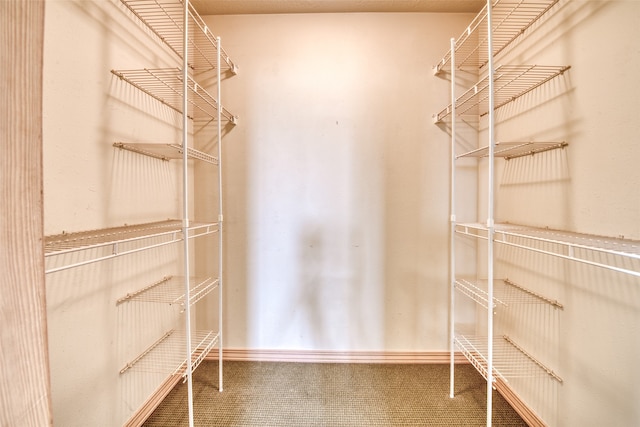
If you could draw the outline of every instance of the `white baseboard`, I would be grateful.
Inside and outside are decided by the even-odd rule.
[[[140,427],[151,415],[169,393],[178,383],[182,379],[182,375],[170,375],[147,400],[131,417],[128,421],[124,423],[123,427]]]
[[[498,378],[495,383],[496,389],[527,424],[530,427],[547,427],[547,424],[521,399],[506,382]]]
[[[421,352],[391,352],[369,351],[326,351],[304,350],[271,350],[249,349],[223,349],[223,360],[242,361],[262,361],[328,363],[383,363],[396,364],[400,363],[441,364],[450,363],[450,353],[445,351]],[[467,359],[460,353],[456,353],[454,363],[468,363]],[[217,360],[218,352],[210,352],[205,360]]]

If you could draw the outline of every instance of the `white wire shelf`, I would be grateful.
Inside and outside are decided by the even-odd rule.
[[[134,359],[129,362],[120,370],[120,375],[130,370],[141,372],[146,372],[186,376],[185,372],[188,360],[185,354],[187,346],[186,332],[182,331],[170,330],[158,340],[146,349]],[[194,371],[206,356],[219,342],[219,333],[212,331],[195,331],[191,333],[191,370]]]
[[[586,264],[640,277],[640,241],[621,238],[614,238],[556,230],[530,227],[510,224],[495,224],[494,229],[494,241],[498,243]],[[488,228],[483,224],[474,223],[470,224],[456,224],[456,233],[484,239],[488,239]],[[621,266],[612,259],[603,259],[603,255],[608,255],[622,260],[635,261],[626,263]]]
[[[514,158],[537,154],[542,152],[566,147],[569,144],[565,142],[541,142],[531,141],[529,142],[496,142],[494,149],[494,156],[504,158],[507,160]],[[482,146],[484,147],[457,155],[456,159],[467,157],[474,157],[479,158],[489,156],[489,146]]]
[[[124,5],[170,48],[173,52],[183,59],[183,37],[184,3],[179,0],[120,0]],[[221,69],[230,70],[233,74],[237,74],[237,66],[219,44],[217,39],[202,19],[190,2],[189,4],[189,49],[188,53],[189,67],[194,70],[207,69],[213,69],[218,67],[216,61],[218,49],[220,51]]]
[[[496,0],[492,6],[492,20],[493,56],[497,55],[521,35],[555,5],[560,0]],[[488,61],[487,8],[486,4],[461,35],[455,41],[456,69],[478,69],[484,67]],[[451,67],[451,49],[433,68],[435,75]]]
[[[499,378],[507,382],[511,379],[549,376],[562,383],[562,378],[522,348],[509,337],[505,335],[500,337],[494,337],[493,343],[493,361],[492,374],[494,381]],[[488,377],[488,338],[462,334],[455,337],[456,345],[469,361],[481,374],[486,380]]]
[[[135,143],[115,142],[113,145],[114,147],[134,152],[140,154],[166,161],[173,160],[182,160],[183,149],[180,144],[146,143]],[[217,165],[219,163],[217,158],[201,151],[188,147],[187,152],[188,158],[200,160],[208,163]]]
[[[110,249],[103,251],[91,252],[86,258],[46,269],[44,273],[51,273],[145,250],[175,243],[183,240],[182,220],[167,220],[156,222],[71,233],[62,233],[57,235],[45,236],[45,259],[75,252],[84,251],[90,252],[91,249]],[[218,223],[194,223],[189,224],[187,232],[189,239],[211,234],[218,231]]]
[[[494,76],[494,104],[496,110],[528,93],[552,79],[563,74],[570,66],[519,65],[503,65],[496,68]],[[459,96],[456,100],[456,116],[485,116],[489,110],[488,104],[489,96],[489,77],[485,76],[475,85]],[[451,116],[453,106],[450,104],[434,116],[434,122],[438,123]]]
[[[183,77],[182,71],[178,68],[169,68],[149,69],[145,68],[132,70],[111,70],[113,74],[150,96],[179,113],[182,114]],[[193,120],[217,120],[217,110],[221,107],[218,101],[201,86],[190,77],[188,77],[188,95],[187,99],[188,105],[187,115]],[[221,119],[233,124],[237,124],[237,118],[230,113],[226,108],[222,107],[221,112]]]
[[[185,307],[185,276],[167,276],[158,281],[143,288],[130,293],[116,301],[116,306],[126,302],[146,302],[173,305],[177,305],[183,308]],[[190,277],[190,292],[189,305],[193,305],[217,288],[219,284],[219,279],[210,277],[205,278],[195,277]]]
[[[553,300],[515,283],[506,277],[505,279],[494,280],[494,291],[492,309],[501,306],[505,308],[516,305],[533,304],[545,304],[562,309],[563,305],[556,300]],[[454,288],[467,297],[471,299],[486,309],[489,309],[488,298],[488,280],[472,280],[461,278],[455,280]]]

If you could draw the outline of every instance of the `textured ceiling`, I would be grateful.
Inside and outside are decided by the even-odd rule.
[[[478,12],[486,2],[485,0],[191,0],[191,2],[201,15],[259,14],[294,13],[336,13],[359,12]]]

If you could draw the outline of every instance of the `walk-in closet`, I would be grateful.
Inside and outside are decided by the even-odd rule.
[[[640,106],[640,0],[421,0],[401,1],[35,0],[0,2],[2,91],[2,177],[0,331],[1,363],[0,426],[333,425],[639,426],[640,292]]]

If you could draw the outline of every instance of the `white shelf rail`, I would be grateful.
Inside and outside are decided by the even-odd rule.
[[[511,379],[517,378],[549,376],[562,383],[562,379],[558,374],[538,360],[531,354],[527,352],[508,336],[504,335],[499,337],[495,337],[492,344],[494,355],[492,374],[493,382],[497,377],[507,382]],[[455,339],[456,345],[469,361],[487,380],[488,376],[488,363],[487,359],[488,347],[488,341],[486,336],[475,336],[471,334],[458,334]]]
[[[59,256],[76,252],[104,249],[87,255],[86,259],[46,268],[45,273],[52,273],[138,252],[179,242],[183,240],[182,220],[167,220],[156,222],[80,232],[62,233],[57,235],[45,236],[45,260],[52,259]],[[218,223],[192,223],[189,227],[187,235],[189,239],[216,233],[218,229]]]
[[[130,370],[134,370],[142,372],[149,372],[174,375],[179,375],[186,376],[185,372],[189,358],[185,357],[184,349],[187,345],[187,338],[184,331],[170,330],[159,339],[140,353],[137,357],[126,363],[124,367],[119,371],[121,375]],[[211,331],[194,331],[191,335],[191,349],[190,353],[191,367],[192,371],[196,369],[199,364],[206,356],[218,343],[218,333]]]
[[[494,0],[492,7],[492,19],[493,57],[501,52],[528,29],[556,4],[560,0]],[[488,61],[488,55],[487,6],[485,5],[459,37],[455,41],[454,50],[455,48],[456,63],[453,67],[459,69],[479,69],[485,67]],[[452,67],[451,58],[451,49],[433,68],[434,75]]]
[[[582,263],[640,277],[640,241],[621,238],[614,238],[549,229],[545,229],[509,224],[496,224],[495,228],[494,241],[497,243]],[[457,224],[456,229],[457,233],[487,240],[487,228],[484,224],[474,223],[472,224]],[[619,266],[612,262],[608,263],[592,254],[602,254],[637,261],[630,266]]]
[[[111,70],[114,75],[179,113],[183,113],[183,84],[184,76],[181,68],[166,68],[146,69],[122,70]],[[221,109],[222,119],[232,124],[237,124],[237,117],[233,115],[225,108],[203,87],[187,75],[187,117],[196,120],[217,120],[217,110]]]
[[[556,308],[562,309],[563,305],[556,300],[544,296],[515,283],[507,278],[494,281],[494,291],[493,304],[488,303],[487,280],[474,280],[459,278],[455,282],[455,289],[467,297],[471,299],[486,309],[501,307],[507,308],[514,305],[537,304],[546,304]]]
[[[521,97],[570,69],[570,66],[522,65],[502,65],[495,68],[494,81],[495,88],[493,92],[495,105],[492,109],[496,110]],[[480,117],[486,115],[490,110],[489,103],[490,91],[490,77],[486,76],[456,99],[457,117],[466,116]],[[451,119],[452,106],[451,104],[433,116],[434,122],[439,123],[446,119]]]
[[[120,0],[123,4],[180,58],[183,58],[183,41],[184,27],[183,23],[184,5],[183,1],[177,0]],[[188,27],[190,35],[188,43],[188,58],[189,68],[197,71],[217,68],[228,70],[236,75],[238,68],[221,46],[215,35],[210,30],[193,6],[189,3],[188,13],[189,17]],[[217,54],[219,50],[221,66],[218,67]]]
[[[156,282],[133,292],[129,293],[116,301],[116,306],[126,302],[146,302],[173,305],[177,305],[183,308],[185,307],[186,295],[184,291],[185,278],[180,276],[167,276]],[[219,283],[219,279],[210,277],[205,278],[193,277],[190,280],[189,305],[193,305],[217,288]]]
[[[494,156],[506,159],[507,160],[514,158],[537,154],[542,152],[566,147],[569,144],[563,141],[557,142],[529,141],[527,142],[496,142],[494,150]],[[468,157],[472,157],[479,158],[488,156],[489,146],[483,146],[483,147],[463,153],[459,155],[456,155],[456,159]]]
[[[166,161],[173,160],[178,160],[182,159],[183,150],[182,145],[178,144],[160,143],[136,143],[116,142],[112,144],[114,147],[133,152],[162,160]],[[199,160],[212,164],[217,165],[219,164],[218,158],[201,151],[188,147],[188,158]]]

